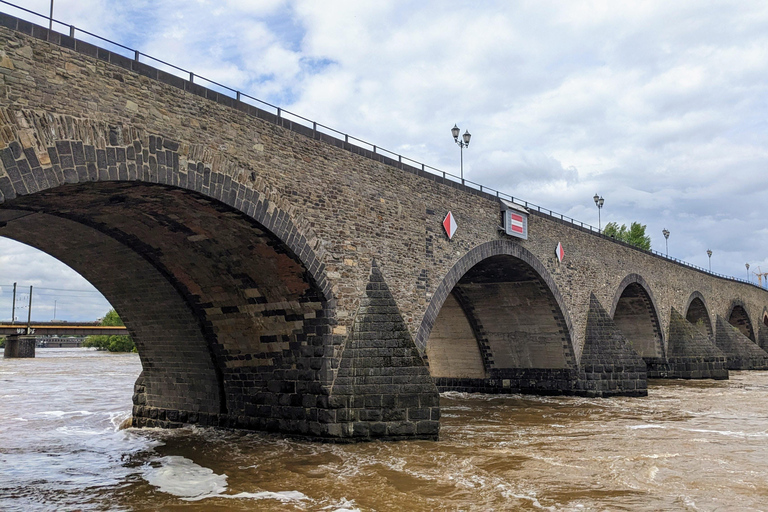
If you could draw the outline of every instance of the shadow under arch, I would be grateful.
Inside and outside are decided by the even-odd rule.
[[[306,433],[312,407],[306,408],[306,417],[283,417],[275,405],[290,405],[297,399],[327,395],[334,365],[325,355],[333,339],[330,326],[335,320],[335,301],[323,267],[309,241],[315,237],[305,228],[298,227],[291,216],[251,186],[241,173],[242,183],[197,161],[181,165],[178,142],[156,136],[143,136],[138,130],[109,127],[102,137],[110,143],[101,146],[82,140],[56,140],[45,148],[49,164],[41,164],[41,152],[23,150],[18,139],[0,152],[0,234],[43,250],[72,267],[99,289],[118,311],[137,344],[144,369],[134,397],[134,421],[141,425],[162,426],[184,423],[196,423]]]
[[[688,299],[684,309],[684,313],[686,320],[701,330],[711,339],[713,340],[714,332],[708,307],[706,306],[706,302],[702,294],[698,291],[694,291]]]
[[[441,388],[493,391],[488,381],[505,382],[508,388],[520,388],[519,382],[528,379],[527,389],[534,392],[563,392],[577,367],[571,337],[571,322],[561,296],[547,270],[529,251],[508,240],[497,240],[482,244],[468,251],[447,273],[433,295],[416,336],[416,344],[422,354],[427,354],[432,376],[442,380],[436,384]],[[543,389],[559,380],[564,389]],[[471,374],[461,374],[459,370],[466,372],[468,365],[474,365]],[[457,384],[463,378],[464,384]]]
[[[742,300],[738,299],[732,299],[727,316],[727,321],[733,326],[737,328],[741,333],[752,341],[757,342],[753,325],[746,310],[746,306]]]
[[[652,292],[647,283],[641,275],[633,273],[626,276],[618,286],[613,299],[611,309],[611,315],[615,324],[624,335],[631,343],[635,351],[649,364],[661,361],[665,358],[665,352],[664,339],[658,315],[658,308]]]

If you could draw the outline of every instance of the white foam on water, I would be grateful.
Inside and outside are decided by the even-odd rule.
[[[38,413],[38,415],[47,416],[51,416],[59,418],[63,417],[80,416],[86,416],[94,414],[89,411],[63,411],[57,410],[55,411],[45,411]]]
[[[12,419],[18,421],[27,422],[30,420],[20,417],[14,417],[16,418],[12,418]]]
[[[220,498],[246,500],[276,500],[284,503],[310,500],[307,496],[298,491],[287,491],[273,492],[269,491],[253,492],[242,492],[235,494],[224,494],[228,487],[226,474],[216,474],[213,470],[199,465],[191,460],[181,456],[166,456],[153,460],[149,465],[145,467],[143,477],[149,484],[155,486],[161,491],[178,497],[185,501],[199,501],[211,498]],[[159,468],[154,464],[160,464]]]
[[[547,507],[542,505],[539,501],[535,495],[520,494],[513,491],[506,490],[501,493],[503,497],[508,499],[513,498],[530,502],[533,507],[544,510],[554,511],[557,509],[553,506]]]
[[[627,426],[627,428],[632,430],[647,429],[666,429],[667,427],[661,425],[643,424],[644,425],[639,425]]]
[[[114,431],[118,431],[123,423],[130,418],[132,414],[130,410],[115,412],[109,412],[108,415],[110,423],[113,427]]]
[[[320,510],[326,510],[332,512],[361,512],[361,509],[358,508],[354,500],[347,500],[346,498],[342,498],[338,503],[321,508]]]
[[[768,433],[764,432],[756,433],[748,433],[740,431],[719,430],[705,429],[683,429],[682,430],[690,432],[705,433],[717,434],[730,437],[767,437]]]
[[[247,492],[242,492],[235,494],[217,494],[213,496],[204,496],[197,498],[188,498],[184,501],[196,501],[212,497],[234,499],[244,499],[261,500],[268,499],[280,501],[284,503],[299,501],[309,500],[309,497],[298,491],[280,491],[278,492],[263,491],[255,493]]]
[[[56,431],[62,433],[66,435],[99,435],[104,433],[104,430],[99,430],[91,429],[83,427],[75,426],[64,426],[56,428]]]
[[[198,500],[219,495],[227,489],[227,476],[214,473],[211,469],[198,465],[191,460],[181,456],[167,456],[153,460],[152,463],[159,463],[160,467],[152,466],[145,466],[143,477],[149,484],[156,487],[161,491],[188,500]]]
[[[657,459],[672,458],[681,456],[677,453],[666,453],[662,454],[657,454],[641,455],[641,458],[650,459]]]

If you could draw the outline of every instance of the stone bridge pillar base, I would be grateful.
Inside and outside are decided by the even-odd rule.
[[[432,379],[440,392],[453,391],[471,393],[504,394],[518,393],[540,395],[569,395],[574,393],[575,384],[578,378],[578,371],[567,368],[515,368],[491,370],[490,378],[460,378],[438,377]]]
[[[724,319],[718,315],[716,321],[716,330],[715,343],[720,350],[726,355],[727,359],[728,369],[735,370],[768,370],[768,353],[734,327]]]
[[[655,376],[662,378],[687,379],[728,379],[728,367],[725,354],[715,346],[706,334],[698,329],[673,308],[671,312],[669,332],[667,370]]]
[[[11,335],[6,338],[4,350],[4,358],[34,358],[35,354],[36,336],[29,336]]]
[[[633,350],[630,342],[626,339],[594,295],[591,294],[588,314],[585,341],[581,359],[580,377],[576,384],[575,394],[583,396],[601,397],[616,396],[647,396],[647,373],[645,361]]]

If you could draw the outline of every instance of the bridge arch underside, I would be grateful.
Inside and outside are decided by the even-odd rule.
[[[529,264],[511,255],[496,255],[483,260],[472,267],[460,278],[446,298],[437,316],[425,347],[431,373],[439,390],[457,390],[473,392],[527,392],[543,394],[558,394],[570,391],[577,376],[576,368],[567,325],[556,299],[544,280]]]
[[[756,342],[754,331],[751,321],[744,307],[740,304],[734,304],[728,317],[728,322],[735,327],[745,336],[754,342]]]
[[[613,318],[614,323],[631,344],[633,348],[643,359],[648,367],[648,378],[656,376],[654,370],[655,366],[664,364],[664,355],[663,340],[659,322],[653,300],[644,286],[637,282],[632,282],[626,286],[619,297],[615,307]]]
[[[66,263],[94,285],[117,310],[136,343],[143,368],[134,390],[134,426],[169,426],[192,423],[321,435],[315,431],[318,405],[327,400],[327,388],[331,380],[325,354],[332,308],[300,260],[276,236],[252,219],[222,203],[190,191],[154,184],[106,182],[63,186],[6,202],[0,212],[0,234],[38,248]]]
[[[692,324],[711,339],[714,337],[714,332],[709,313],[702,299],[698,297],[693,297],[688,307],[686,314],[686,320]]]

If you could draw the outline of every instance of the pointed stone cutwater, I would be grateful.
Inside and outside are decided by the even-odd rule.
[[[580,372],[575,394],[583,396],[605,397],[617,395],[628,396],[647,396],[647,370],[643,359],[633,349],[630,342],[626,339],[597,299],[594,294],[591,294],[587,321],[585,342],[581,357]]]
[[[758,330],[758,343],[760,347],[764,350],[768,352],[768,326],[761,324]]]
[[[338,372],[331,391],[330,404],[335,415],[330,421],[338,424],[341,437],[361,440],[406,438],[437,439],[439,431],[439,394],[426,366],[412,339],[393,297],[377,265],[374,261],[364,297],[361,301],[342,355]]]
[[[747,337],[743,335],[740,331],[718,315],[716,321],[716,333],[715,344],[726,354],[729,370],[763,370],[768,369],[768,353]]]
[[[726,356],[710,339],[705,333],[683,317],[676,309],[672,308],[670,318],[668,344],[668,373],[664,377],[668,378],[691,379],[728,379],[728,369]]]

